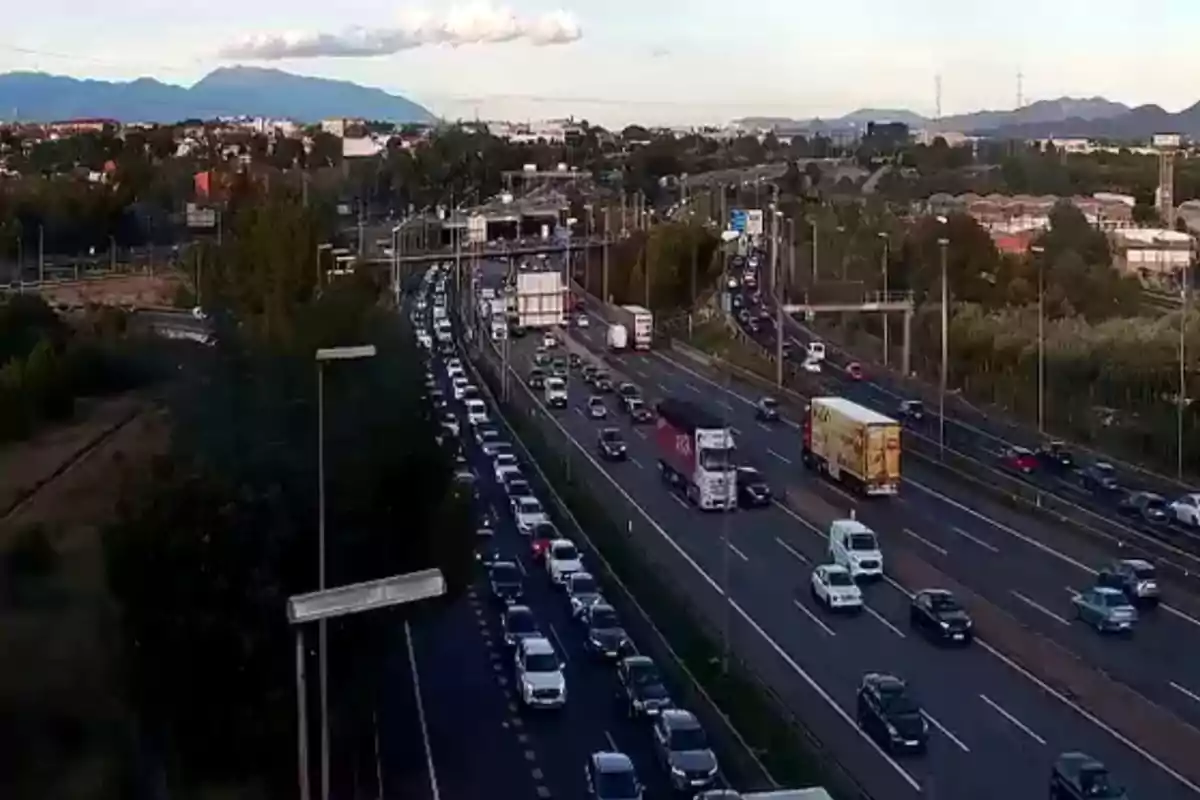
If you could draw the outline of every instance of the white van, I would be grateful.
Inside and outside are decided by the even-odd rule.
[[[486,406],[483,400],[479,399],[467,399],[465,402],[465,407],[468,424],[474,426],[488,422]]]
[[[566,408],[568,404],[568,392],[566,384],[561,378],[552,377],[545,380],[545,403],[552,408]]]
[[[839,519],[831,522],[828,535],[830,556],[833,563],[844,566],[855,580],[881,578],[883,574],[883,555],[879,547],[877,536],[871,529],[854,519]]]

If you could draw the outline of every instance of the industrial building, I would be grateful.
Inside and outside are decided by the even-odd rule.
[[[1137,276],[1148,285],[1167,287],[1177,286],[1193,261],[1193,239],[1189,234],[1165,229],[1125,229],[1110,233],[1114,266],[1123,272]]]

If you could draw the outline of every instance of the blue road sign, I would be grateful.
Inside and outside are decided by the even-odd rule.
[[[730,213],[730,228],[738,232],[744,234],[746,230],[748,217],[746,209],[732,209]]]

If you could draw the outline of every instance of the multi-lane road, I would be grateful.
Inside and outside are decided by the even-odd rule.
[[[868,613],[853,619],[830,618],[811,604],[806,589],[809,571],[827,553],[822,522],[855,506],[859,518],[879,531],[885,547],[912,551],[979,592],[1029,626],[1081,651],[1087,661],[1139,684],[1139,690],[1200,723],[1200,687],[1194,674],[1200,622],[1178,610],[1163,609],[1144,624],[1133,641],[1103,641],[1070,621],[1070,591],[1087,586],[1095,563],[1077,549],[1056,550],[1060,535],[1046,535],[1038,525],[978,499],[958,500],[927,474],[890,505],[863,503],[805,475],[800,465],[800,441],[793,424],[765,425],[754,420],[755,391],[734,381],[725,383],[695,366],[655,353],[610,359],[610,369],[637,384],[650,399],[669,394],[692,398],[730,421],[744,456],[770,478],[777,493],[790,492],[790,502],[732,515],[706,515],[688,507],[661,485],[651,431],[624,425],[632,457],[626,464],[598,465],[653,522],[655,531],[677,552],[674,569],[704,574],[698,590],[719,594],[727,534],[732,554],[729,593],[738,622],[736,637],[740,654],[767,672],[782,665],[788,686],[780,687],[837,756],[878,799],[938,793],[948,796],[1004,797],[1045,792],[1049,763],[1061,751],[1080,748],[1104,760],[1136,795],[1186,796],[1198,790],[1131,740],[1108,727],[986,643],[962,652],[944,652],[915,637],[907,627],[908,595],[889,580],[868,590]],[[911,681],[929,713],[935,740],[928,758],[894,761],[863,738],[852,724],[854,690],[862,673],[873,670],[893,671]],[[585,451],[593,452],[597,426],[583,414],[589,390],[575,384],[570,408],[545,423],[563,428]],[[604,332],[598,320],[589,329],[572,332],[578,352],[599,352]],[[527,372],[532,342],[514,342],[510,359],[519,376]]]
[[[602,663],[586,650],[580,624],[571,618],[565,593],[552,587],[543,567],[531,558],[529,539],[517,532],[503,488],[494,480],[492,464],[475,444],[461,404],[456,402],[441,360],[433,357],[430,367],[461,428],[464,453],[476,480],[475,513],[489,512],[495,521],[492,547],[498,556],[516,562],[524,576],[522,604],[529,605],[564,663],[569,699],[561,711],[530,712],[521,708],[513,678],[512,651],[504,645],[498,604],[492,600],[482,575],[465,597],[431,618],[413,623],[410,635],[396,637],[389,661],[392,678],[379,712],[376,773],[364,782],[382,797],[412,800],[448,798],[577,798],[585,795],[584,769],[588,757],[596,751],[617,750],[632,759],[648,797],[670,797],[669,781],[655,757],[648,721],[628,718],[613,665]],[[535,469],[526,461],[521,468],[547,506],[551,500]],[[494,407],[488,408],[494,420],[500,419]]]

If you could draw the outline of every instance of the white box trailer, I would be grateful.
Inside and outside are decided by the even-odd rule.
[[[640,306],[627,305],[623,306],[611,306],[609,311],[610,321],[625,328],[629,336],[630,345],[637,350],[647,350],[651,347],[653,336],[653,317],[652,312]]]
[[[546,328],[565,325],[565,288],[561,272],[557,270],[530,270],[517,273],[516,292],[516,308],[518,325],[527,329]]]

